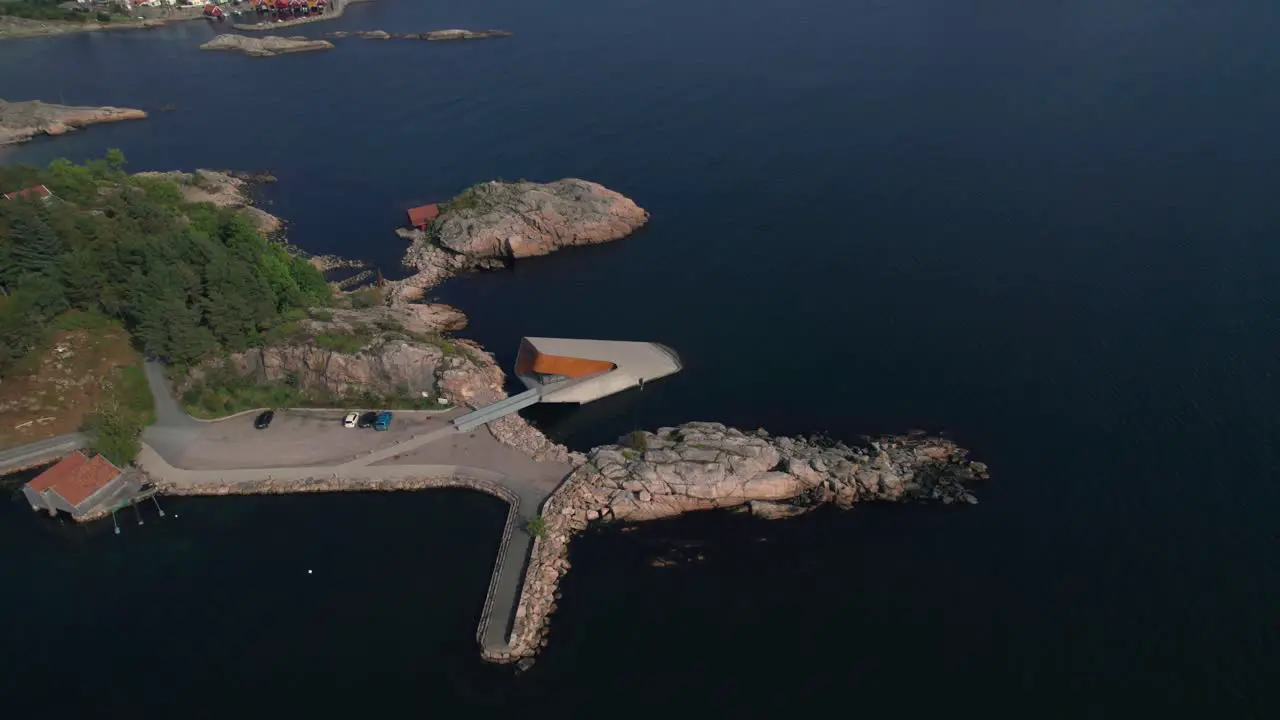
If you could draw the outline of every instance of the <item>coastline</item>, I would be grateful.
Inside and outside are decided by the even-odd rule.
[[[761,429],[749,434],[717,423],[698,422],[634,433],[582,455],[554,442],[515,413],[489,423],[484,431],[467,434],[478,453],[448,461],[428,451],[439,437],[462,437],[447,423],[433,431],[420,430],[355,457],[335,458],[326,466],[313,454],[281,467],[213,465],[204,470],[180,468],[168,458],[187,456],[188,440],[172,444],[198,425],[178,406],[158,366],[146,369],[159,416],[167,419],[148,430],[135,464],[163,494],[195,496],[397,491],[467,487],[505,500],[509,509],[476,637],[484,660],[527,667],[546,644],[550,617],[556,611],[559,581],[571,567],[568,557],[572,537],[595,524],[643,521],[697,511],[744,506],[760,518],[788,518],[828,502],[844,507],[868,501],[934,501],[963,504],[977,503],[968,486],[987,477],[985,465],[965,460],[967,453],[950,441],[922,436],[886,436],[854,448],[839,442],[771,436]],[[579,179],[545,185],[484,183],[490,201],[444,212],[440,223],[470,227],[466,233],[436,232],[434,250],[473,261],[549,254],[566,246],[618,240],[646,223],[650,215],[618,193]],[[493,355],[471,341],[455,338],[456,343],[477,350],[446,390],[456,406],[478,407],[505,397],[502,371]],[[555,232],[539,223],[546,235],[496,242],[513,213],[529,221],[523,200],[544,196],[550,186],[571,190],[570,212],[556,212],[569,229],[594,228],[594,234]],[[249,184],[230,174],[200,171],[152,174],[176,181],[189,200],[248,208]],[[508,460],[500,462],[494,448],[503,446]],[[105,518],[107,510],[81,520]]]
[[[144,19],[102,23],[97,21],[80,23],[64,21],[29,20],[21,18],[0,19],[0,40],[32,38],[101,31],[124,30],[144,30],[164,27],[170,22],[178,22],[204,19],[203,7],[190,11],[173,8],[165,8],[157,11],[151,8],[136,8],[132,11],[143,13]]]
[[[94,107],[45,103],[39,100],[10,102],[0,99],[0,147],[29,141],[39,135],[58,136],[92,125],[148,118],[148,113],[140,109],[108,106]]]
[[[231,23],[231,28],[235,30],[253,32],[274,30],[332,20],[342,17],[348,5],[371,2],[374,0],[338,0],[331,9],[327,10],[324,14],[315,16],[307,16],[290,20],[277,22],[241,23]]]

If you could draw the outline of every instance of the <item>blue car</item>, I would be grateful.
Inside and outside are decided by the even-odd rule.
[[[374,429],[380,431],[384,431],[390,428],[393,417],[392,412],[384,411],[377,414],[374,424]]]

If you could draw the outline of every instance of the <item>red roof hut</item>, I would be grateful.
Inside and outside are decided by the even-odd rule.
[[[438,204],[431,204],[413,208],[408,210],[409,225],[418,229],[425,230],[428,225],[439,215],[439,208]]]

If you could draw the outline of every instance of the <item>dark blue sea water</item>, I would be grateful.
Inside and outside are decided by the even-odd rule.
[[[481,666],[470,642],[503,512],[497,502],[456,493],[172,501],[182,517],[111,530],[52,527],[14,502],[0,510],[0,605],[11,619],[0,688],[31,717],[316,714],[346,707],[368,713],[557,712],[569,717],[648,713],[933,715],[1273,717],[1280,713],[1280,419],[1280,205],[1275,200],[1280,161],[1280,29],[1273,5],[1262,0],[998,3],[975,0],[804,0],[559,2],[380,0],[301,32],[498,27],[516,31],[508,40],[453,45],[345,39],[330,53],[259,59],[194,51],[215,30],[195,22],[160,30],[0,43],[0,97],[178,110],[0,152],[2,162],[41,162],[123,148],[135,169],[218,167],[271,170],[281,181],[263,191],[305,249],[366,257],[392,272],[404,246],[391,232],[405,209],[487,179],[588,177],[631,196],[654,216],[633,238],[449,282],[437,294],[471,314],[469,334],[510,362],[521,334],[656,339],[680,350],[686,370],[643,391],[570,412],[537,409],[535,420],[582,448],[631,429],[698,419],[844,437],[917,428],[950,434],[994,469],[977,508],[867,508],[772,524],[716,513],[578,540],[548,651],[527,675]],[[652,569],[650,558],[688,544],[689,565]]]

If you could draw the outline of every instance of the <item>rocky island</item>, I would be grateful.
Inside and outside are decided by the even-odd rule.
[[[429,41],[450,41],[497,38],[502,37],[508,37],[514,34],[508,31],[495,29],[481,30],[451,29],[422,32],[421,39]]]
[[[978,502],[969,487],[988,476],[985,464],[966,460],[966,452],[948,440],[922,436],[888,436],[868,441],[864,447],[851,447],[842,443],[770,436],[763,430],[747,433],[716,423],[694,422],[653,432],[640,431],[620,439],[618,444],[593,448],[542,507],[540,535],[534,542],[512,631],[509,652],[485,655],[497,662],[525,662],[546,645],[547,621],[555,610],[558,582],[569,569],[568,548],[572,536],[597,522],[650,520],[692,511],[744,506],[753,514],[770,520],[794,516],[827,502],[846,508],[863,501],[930,501],[971,504]]]
[[[325,33],[323,37],[335,39],[351,37],[366,39],[404,39],[434,41],[449,41],[470,40],[509,37],[514,34],[509,31],[493,29],[484,30],[447,29],[414,33],[394,32],[389,32],[381,30],[359,31],[334,31]]]
[[[253,57],[268,57],[291,53],[333,49],[333,44],[325,40],[314,40],[299,36],[293,37],[266,36],[261,38],[230,34],[223,34],[199,46],[201,50],[237,51]]]
[[[147,113],[139,109],[110,107],[82,107],[44,103],[40,101],[11,102],[0,100],[0,145],[23,142],[39,135],[61,135],[81,127],[95,124],[147,118]]]
[[[403,230],[399,232],[412,242],[403,263],[416,271],[414,276],[393,284],[392,297],[395,301],[412,300],[449,277],[468,270],[501,267],[513,260],[548,254],[565,247],[603,243],[626,237],[647,222],[649,214],[629,199],[598,184],[579,179],[564,179],[549,183],[517,182],[487,182],[474,186],[440,207],[440,214],[426,230]]]

